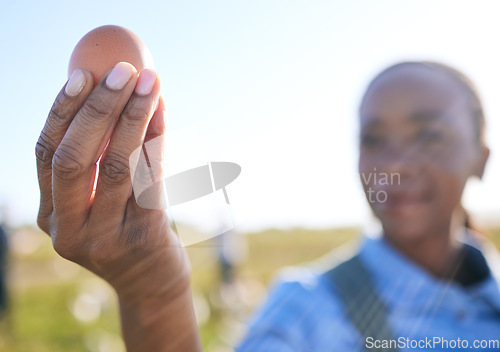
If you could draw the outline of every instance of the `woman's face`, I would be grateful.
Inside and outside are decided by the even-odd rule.
[[[487,156],[478,141],[477,131],[465,89],[445,73],[425,67],[410,65],[394,69],[380,77],[367,93],[360,109],[360,148],[359,171],[367,199],[376,216],[381,220],[386,235],[396,236],[400,239],[414,240],[448,230],[453,211],[459,203],[468,177],[482,173]]]

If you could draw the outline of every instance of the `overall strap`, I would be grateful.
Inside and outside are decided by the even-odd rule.
[[[330,270],[327,274],[333,281],[336,293],[343,302],[347,316],[358,330],[363,339],[360,343],[364,348],[370,351],[383,352],[396,352],[399,350],[395,347],[385,348],[366,348],[366,339],[371,338],[374,340],[384,340],[388,341],[394,339],[389,325],[387,319],[387,307],[377,294],[370,275],[357,254],[351,258]]]

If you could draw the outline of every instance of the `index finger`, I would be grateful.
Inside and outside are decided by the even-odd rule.
[[[70,124],[77,112],[81,107],[93,88],[93,79],[91,74],[87,70],[81,69],[76,69],[73,73],[68,81],[63,87],[56,98],[51,108],[44,126],[37,142],[35,151],[36,157],[37,170],[40,192],[40,204],[38,218],[38,224],[41,229],[48,232],[47,220],[52,212],[52,159],[55,151],[62,140]]]

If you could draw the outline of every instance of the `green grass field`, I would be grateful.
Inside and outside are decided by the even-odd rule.
[[[13,239],[10,261],[10,312],[7,318],[0,326],[0,351],[19,352],[59,352],[66,351],[119,352],[125,350],[120,338],[120,331],[115,294],[103,281],[81,268],[58,257],[53,250],[49,238],[35,229],[26,227],[17,230]],[[268,230],[263,232],[240,235],[240,261],[237,266],[235,284],[229,287],[222,285],[216,258],[217,242],[209,241],[187,248],[192,265],[192,282],[196,312],[199,322],[203,345],[206,351],[215,352],[231,351],[231,345],[240,338],[244,331],[246,319],[265,297],[266,289],[273,277],[280,268],[312,261],[324,255],[340,245],[356,239],[359,234],[359,228],[311,230],[297,228],[289,230]],[[494,243],[500,248],[500,229],[488,231]]]

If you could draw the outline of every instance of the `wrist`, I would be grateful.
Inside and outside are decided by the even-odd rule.
[[[160,298],[160,299],[167,298],[173,299],[178,295],[190,290],[190,265],[185,249],[181,244],[176,234],[175,234],[169,226],[165,232],[164,241],[147,251],[134,251],[129,257],[127,262],[132,264],[128,266],[121,265],[117,268],[119,274],[110,276],[108,281],[115,290],[119,299],[120,304],[128,306],[140,305],[145,300]],[[138,256],[135,258],[130,258],[130,256]]]
[[[182,275],[169,287],[140,298],[136,297],[131,299],[128,295],[119,295],[120,315],[123,335],[128,351],[135,352],[143,351],[158,352],[169,352],[173,351],[200,352],[201,348],[194,311],[189,279]]]
[[[115,290],[121,305],[130,306],[141,306],[147,303],[158,301],[173,300],[178,296],[190,291],[190,266],[183,247],[169,248],[153,254],[145,260],[131,268],[125,273],[123,277],[111,284]]]
[[[174,295],[173,292],[146,297],[139,300],[131,300],[127,298],[118,297],[119,306],[122,319],[125,317],[137,327],[146,328],[155,326],[159,321],[163,324],[167,323],[176,314],[172,314],[180,308],[184,309],[187,308],[186,302],[192,306],[192,298],[190,286],[188,284],[185,288],[177,290]]]

